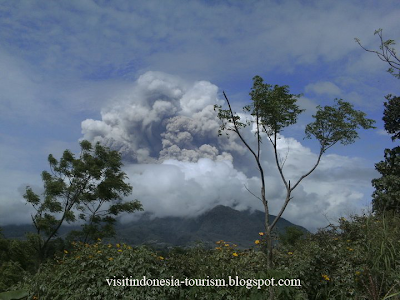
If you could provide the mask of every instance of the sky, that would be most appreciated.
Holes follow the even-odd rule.
[[[347,101],[376,121],[376,129],[359,130],[360,139],[348,146],[336,145],[328,150],[317,169],[298,186],[282,217],[313,232],[341,218],[371,210],[372,179],[379,177],[373,165],[383,159],[384,148],[394,148],[389,135],[385,133],[382,120],[384,95],[400,95],[399,81],[386,72],[388,66],[375,55],[362,50],[353,38],[359,38],[363,46],[370,49],[379,49],[379,38],[373,32],[382,27],[384,38],[400,41],[400,8],[397,0],[367,1],[252,1],[118,1],[0,1],[0,171],[0,225],[30,223],[32,210],[22,197],[27,185],[40,194],[43,190],[40,173],[49,169],[47,157],[51,152],[57,159],[67,149],[79,154],[79,141],[83,139],[101,143],[121,153],[128,181],[133,187],[133,194],[126,199],[139,199],[145,211],[159,217],[168,216],[195,217],[220,204],[240,209],[262,209],[262,203],[249,193],[260,194],[260,177],[254,160],[238,138],[232,134],[229,139],[218,136],[219,123],[213,104],[226,105],[222,92],[226,92],[236,112],[246,117],[240,108],[250,103],[249,93],[254,75],[259,75],[269,84],[288,85],[292,94],[302,94],[297,103],[305,111],[299,118],[298,123],[285,129],[280,137],[278,145],[281,157],[288,157],[284,169],[285,176],[293,182],[310,169],[317,159],[318,141],[304,139],[304,127],[312,121],[317,105],[333,105],[335,97]],[[265,170],[266,192],[272,214],[277,214],[284,200],[284,188],[276,168],[271,145],[265,140],[262,152],[262,162]],[[250,127],[242,132],[250,143],[255,139]],[[121,220],[126,223],[134,217],[125,215]]]

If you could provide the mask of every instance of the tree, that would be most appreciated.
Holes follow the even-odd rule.
[[[400,213],[400,145],[392,149],[385,149],[384,154],[385,159],[375,165],[376,170],[381,174],[381,177],[372,180],[372,184],[375,189],[372,195],[372,204],[374,212],[380,214],[388,212]],[[400,138],[400,97],[389,95],[385,97],[388,101],[384,103],[385,108],[383,118],[385,130],[392,135],[391,139],[394,141]]]
[[[393,212],[400,215],[400,145],[392,149],[385,149],[384,155],[385,159],[374,165],[376,169],[381,175],[382,177],[372,180],[372,184],[375,189],[372,195],[373,198],[372,203],[374,213],[382,214],[388,212]]]
[[[44,192],[42,197],[33,192],[32,188],[27,185],[24,197],[34,208],[36,212],[31,216],[36,232],[34,242],[40,263],[46,256],[50,242],[56,238],[59,229],[64,222],[70,223],[78,220],[75,214],[79,213],[78,218],[84,222],[82,231],[78,234],[85,242],[99,238],[112,235],[115,217],[123,212],[131,213],[142,208],[140,202],[136,200],[126,202],[122,201],[123,196],[127,196],[132,192],[132,187],[123,181],[128,177],[121,170],[121,158],[119,153],[102,146],[98,143],[93,147],[90,142],[85,140],[80,143],[81,149],[79,158],[75,158],[74,154],[66,149],[58,162],[51,153],[48,157],[51,173],[42,171],[42,179],[44,183]]]
[[[374,212],[380,214],[391,212],[400,213],[400,145],[392,149],[384,149],[384,155],[385,159],[374,165],[376,169],[382,176],[372,180],[372,184],[375,189],[372,195],[372,204]],[[377,29],[374,34],[379,36],[380,40],[380,51],[373,50],[369,50],[362,46],[359,39],[355,39],[358,44],[366,51],[377,54],[379,58],[389,64],[388,72],[400,80],[400,60],[397,56],[396,50],[391,46],[395,45],[395,41],[391,39],[384,41],[382,34],[382,29]],[[400,97],[387,95],[384,104],[384,114],[383,118],[385,130],[391,135],[392,142],[400,138]]]
[[[355,38],[355,40],[365,51],[377,54],[380,59],[388,63],[390,67],[387,71],[394,76],[400,80],[400,60],[397,56],[396,50],[391,46],[395,45],[395,41],[391,39],[384,41],[382,32],[382,28],[377,30],[375,30],[374,35],[378,35],[380,39],[380,44],[379,51],[375,50],[370,50],[361,45],[361,42],[359,38]]]
[[[286,177],[283,171],[285,161],[280,161],[277,145],[277,141],[284,128],[297,122],[298,115],[303,112],[296,103],[300,95],[289,94],[289,86],[284,86],[264,84],[261,76],[254,76],[253,81],[253,86],[250,93],[251,103],[243,108],[244,112],[251,114],[252,119],[242,123],[240,116],[233,111],[229,100],[224,91],[223,94],[228,105],[228,109],[222,109],[222,106],[215,105],[214,109],[218,111],[218,118],[222,121],[219,134],[224,131],[228,136],[228,131],[233,131],[240,139],[254,157],[260,174],[261,186],[260,200],[263,204],[265,213],[265,235],[267,247],[267,264],[270,269],[273,261],[272,250],[272,231],[285,210],[288,204],[292,199],[292,193],[302,180],[311,174],[317,167],[323,154],[328,149],[339,142],[345,145],[353,143],[358,136],[357,129],[361,127],[365,129],[372,128],[373,120],[365,118],[365,113],[354,110],[352,105],[340,99],[336,99],[336,104],[333,106],[317,107],[317,113],[313,117],[315,121],[307,125],[305,130],[306,138],[314,137],[319,141],[320,149],[317,160],[310,170],[306,172],[292,184]],[[265,188],[264,172],[261,162],[261,151],[262,139],[266,135],[273,148],[276,166],[285,187],[286,195],[281,208],[274,220],[270,223],[268,201]],[[254,149],[244,138],[241,132],[242,128],[255,124],[256,149]]]
[[[387,99],[387,102],[384,102],[384,108],[385,106],[383,120],[385,124],[384,125],[385,130],[390,134],[392,134],[392,138],[391,136],[392,141],[395,141],[396,139],[400,139],[400,97],[393,96],[388,94],[385,98]]]

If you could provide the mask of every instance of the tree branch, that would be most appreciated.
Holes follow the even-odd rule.
[[[288,190],[289,187],[287,182],[283,173],[283,171],[280,165],[278,156],[277,147],[277,134],[275,131],[274,137],[274,141],[273,145],[275,158],[276,164],[282,180],[283,181],[286,188]]]
[[[326,150],[322,145],[320,151],[316,164],[312,167],[312,169],[302,176],[299,179],[295,184],[290,190],[290,192],[291,192],[298,186],[301,181],[312,173],[316,168],[320,162],[321,158],[323,154]]]
[[[257,196],[248,189],[244,183],[244,186],[248,192],[254,196],[256,198],[262,202],[263,202],[262,199]]]
[[[259,169],[262,183],[262,200],[264,205],[267,203],[265,197],[265,184],[263,168],[262,167],[258,156],[248,144],[241,135],[235,119],[233,113],[229,100],[224,91],[223,94],[227,102],[232,119],[235,128],[235,132],[236,132],[241,140],[253,155],[256,160],[257,165]]]

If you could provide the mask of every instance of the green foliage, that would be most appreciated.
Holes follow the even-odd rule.
[[[393,95],[388,95],[385,97],[387,100],[384,104],[385,107],[384,112],[383,120],[385,124],[384,125],[385,130],[390,134],[392,134],[392,140],[395,141],[396,139],[400,139],[400,97],[392,96]]]
[[[35,296],[39,299],[81,299],[83,294],[86,298],[95,299],[260,299],[265,299],[269,290],[265,286],[259,289],[255,287],[253,282],[244,282],[242,287],[206,286],[207,282],[203,281],[204,286],[148,286],[121,286],[113,279],[143,279],[143,275],[148,279],[178,279],[182,282],[186,279],[203,279],[207,280],[224,279],[228,282],[228,276],[244,279],[268,279],[272,277],[276,280],[288,278],[287,272],[269,270],[265,269],[266,258],[263,253],[251,250],[245,251],[237,251],[234,244],[219,241],[215,250],[207,250],[201,247],[172,250],[169,255],[164,257],[145,247],[133,248],[127,245],[115,245],[98,243],[90,244],[77,243],[71,251],[65,250],[62,255],[57,257],[54,263],[48,262],[42,265],[40,272],[33,277],[25,279],[25,283],[17,287],[27,289],[31,297]],[[297,287],[275,287],[276,299],[305,299],[305,295]],[[110,286],[106,279],[109,279]]]
[[[389,211],[400,213],[400,145],[392,149],[385,149],[385,160],[375,164],[376,170],[381,174],[380,178],[371,180],[375,190],[372,196],[373,198],[372,203],[374,212],[381,213]]]
[[[394,40],[390,39],[386,40],[383,39],[383,29],[379,29],[374,31],[374,35],[379,35],[380,42],[379,51],[375,50],[371,50],[367,49],[361,45],[360,39],[355,38],[355,40],[365,51],[370,52],[375,54],[383,61],[389,64],[389,67],[387,71],[395,77],[400,79],[400,60],[397,56],[396,50],[393,46],[396,44]]]
[[[400,278],[399,274],[400,264],[400,242],[398,238],[400,231],[400,219],[395,217],[358,216],[349,221],[341,217],[338,226],[331,226],[312,235],[296,244],[296,249],[292,252],[286,252],[286,248],[282,247],[278,258],[283,269],[288,271],[294,277],[301,278],[305,290],[309,299],[382,299],[394,294],[400,289]],[[400,299],[399,297],[391,299]]]
[[[37,238],[30,237],[32,241],[36,242],[36,248],[42,260],[47,254],[48,246],[50,242],[56,235],[63,222],[71,223],[77,221],[76,211],[80,212],[78,218],[85,222],[81,232],[74,232],[74,237],[87,241],[92,241],[98,238],[114,235],[113,227],[115,220],[114,216],[124,212],[130,213],[141,209],[141,205],[137,200],[124,203],[122,201],[123,196],[127,196],[132,192],[132,187],[124,182],[126,175],[121,169],[122,164],[119,153],[102,146],[98,142],[94,147],[87,141],[81,141],[81,152],[78,159],[69,150],[65,150],[59,161],[50,154],[48,158],[51,172],[43,171],[42,176],[45,191],[42,198],[38,195],[28,186],[23,198],[35,208],[36,212],[31,218],[37,231]]]
[[[24,274],[31,274],[34,270],[34,257],[33,257],[30,245],[27,241],[11,240],[5,239],[0,234],[0,292],[8,290],[12,286],[21,281]]]
[[[326,107],[317,106],[317,113],[314,115],[315,121],[307,125],[305,130],[306,138],[311,138],[312,135],[318,140],[323,150],[326,150],[338,142],[344,145],[353,143],[358,136],[357,130],[361,127],[365,129],[376,128],[371,125],[375,123],[374,120],[365,118],[366,114],[360,111],[354,110],[351,104],[340,99],[335,99],[335,106],[324,106]]]
[[[392,149],[385,149],[384,156],[385,159],[375,165],[376,170],[381,174],[381,177],[371,181],[375,189],[372,196],[373,198],[372,203],[374,212],[381,214],[389,211],[392,212],[400,213],[400,145]],[[385,130],[390,134],[392,134],[392,142],[400,138],[400,97],[396,97],[391,95],[386,96],[387,102],[383,103],[385,107],[383,119],[385,123]]]
[[[305,233],[297,227],[293,226],[290,226],[285,228],[285,232],[280,234],[279,235],[279,243],[284,246],[293,250],[296,245],[296,243],[305,237]]]
[[[274,287],[275,299],[358,299],[391,299],[396,300],[400,299],[400,218],[394,214],[383,216],[356,216],[348,220],[341,218],[338,225],[331,225],[313,234],[279,246],[275,251],[275,269],[268,269],[266,255],[257,249],[262,246],[262,242],[256,241],[256,249],[240,250],[230,242],[218,241],[215,249],[209,250],[200,246],[188,249],[177,248],[161,255],[145,247],[134,248],[123,244],[102,244],[100,240],[94,244],[77,243],[70,249],[63,251],[55,259],[44,264],[35,276],[28,276],[13,289],[27,290],[31,298],[35,295],[39,299],[81,299],[82,295],[91,299],[267,299],[270,289],[265,286],[258,290],[252,282],[246,282],[240,287],[216,286],[203,281],[203,286],[132,286],[123,286],[113,279],[143,279],[143,275],[150,279],[206,279],[210,280],[234,278],[245,279],[301,279],[301,287]]]
[[[23,290],[15,290],[17,291],[12,291],[0,293],[0,300],[14,300],[27,299],[28,293],[27,291]]]
[[[31,295],[43,299],[82,299],[82,296],[89,299],[161,299],[174,298],[179,291],[171,287],[160,288],[148,287],[137,287],[113,286],[112,279],[137,278],[163,278],[170,277],[163,260],[159,259],[156,254],[144,248],[133,249],[126,245],[106,245],[99,243],[89,245],[89,244],[77,243],[71,251],[65,250],[62,255],[57,257],[55,263],[48,262],[42,266],[41,271],[33,278],[29,280],[27,287]],[[110,278],[111,286],[105,280]]]
[[[300,95],[289,94],[289,88],[287,85],[283,86],[275,85],[273,88],[272,85],[262,83],[263,79],[259,76],[255,76],[253,79],[253,86],[250,93],[252,103],[244,107],[244,111],[249,113],[258,120],[264,131],[269,135],[280,133],[282,129],[297,122],[297,118],[300,113],[304,111],[300,109],[296,103]]]
[[[340,99],[335,99],[336,103],[334,106],[317,107],[317,113],[313,117],[315,121],[307,125],[305,130],[306,138],[316,137],[320,144],[320,151],[316,162],[310,170],[306,172],[292,185],[285,175],[283,169],[285,161],[280,160],[277,145],[278,134],[287,126],[295,124],[298,116],[303,110],[299,109],[296,103],[300,95],[290,94],[288,86],[283,86],[264,84],[261,76],[254,76],[253,81],[253,86],[250,93],[251,99],[251,104],[244,107],[244,111],[251,114],[252,118],[243,123],[239,115],[233,112],[229,99],[224,92],[224,95],[229,109],[222,109],[222,106],[215,105],[213,109],[218,111],[218,117],[221,121],[219,135],[223,131],[234,131],[243,143],[254,157],[260,174],[261,188],[260,197],[252,194],[262,202],[265,210],[265,235],[266,245],[264,249],[268,256],[268,266],[272,267],[273,255],[272,231],[292,198],[292,193],[302,180],[308,176],[317,168],[323,154],[331,147],[339,142],[344,145],[353,143],[358,136],[357,130],[361,127],[365,129],[373,128],[374,120],[365,118],[366,114],[360,111],[354,110],[351,104]],[[263,167],[260,159],[262,135],[263,131],[267,135],[274,151],[275,162],[286,191],[286,195],[278,214],[271,224],[269,220],[269,209],[266,197],[266,187]],[[256,151],[242,136],[240,129],[255,123]]]
[[[241,127],[245,127],[255,122],[259,124],[261,130],[268,134],[269,136],[280,133],[284,128],[297,122],[297,118],[300,113],[304,111],[300,109],[296,103],[300,95],[290,94],[288,85],[283,86],[266,84],[260,76],[255,76],[253,79],[253,86],[250,93],[252,104],[243,107],[243,111],[251,114],[254,118],[254,120],[242,122],[240,116],[232,113],[231,108],[224,110],[221,106],[215,105],[213,109],[218,110],[218,117],[222,122],[219,134],[225,130],[238,132]],[[233,127],[229,126],[230,123],[236,125]]]

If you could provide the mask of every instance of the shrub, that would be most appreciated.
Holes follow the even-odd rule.
[[[25,288],[29,290],[30,295],[43,299],[82,299],[82,297],[93,299],[237,299],[264,299],[269,292],[268,287],[234,287],[216,286],[216,279],[225,279],[228,284],[228,277],[243,279],[267,279],[272,276],[277,279],[287,278],[287,274],[281,271],[265,270],[266,258],[262,252],[250,250],[246,251],[238,251],[233,244],[220,241],[215,250],[207,250],[201,247],[197,247],[190,249],[171,251],[168,256],[164,257],[145,247],[133,248],[127,245],[105,245],[100,242],[92,245],[86,244],[76,244],[71,251],[66,250],[61,256],[57,257],[54,263],[49,262],[43,265],[38,273],[32,278],[26,281]],[[119,286],[117,279],[131,278],[140,279],[145,278],[172,279],[205,279],[202,286],[193,286],[193,280],[189,286],[139,287],[127,286]],[[305,299],[296,297],[300,292],[294,287],[280,287],[275,289],[276,299]],[[109,279],[110,286],[105,280]]]
[[[395,294],[400,288],[400,278],[399,274],[400,264],[400,243],[399,239],[400,233],[400,222],[398,217],[356,216],[349,220],[341,218],[338,226],[331,225],[304,240],[297,242],[295,251],[290,252],[284,247],[280,247],[280,268],[287,271],[294,277],[299,277],[304,285],[303,287],[310,299],[380,299]]]

